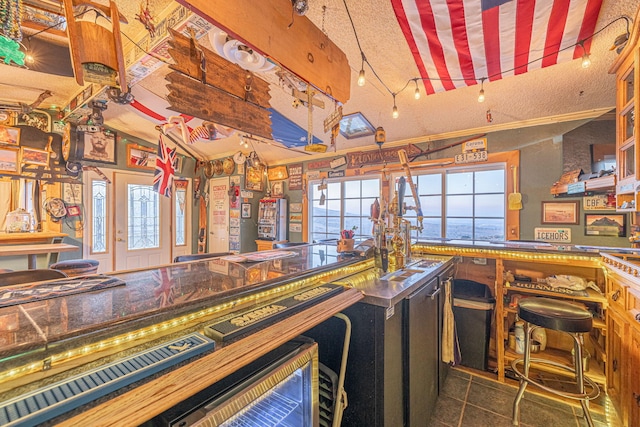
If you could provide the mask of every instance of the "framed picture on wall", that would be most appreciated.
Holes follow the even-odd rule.
[[[97,132],[84,132],[82,141],[84,142],[83,153],[83,160],[87,160],[106,163],[116,164],[116,133],[109,131],[101,130]]]
[[[264,165],[260,164],[261,165],[246,166],[245,171],[245,189],[255,191],[263,191],[264,175]]]
[[[4,125],[0,125],[0,143],[4,144],[15,145],[19,145],[21,129]]]
[[[19,148],[7,147],[0,147],[0,174],[18,174],[21,172],[20,163],[20,152]]]
[[[251,218],[251,204],[249,203],[242,203],[241,206],[241,218],[245,219],[247,218]]]
[[[542,201],[542,215],[541,224],[579,224],[579,201]]]
[[[137,169],[154,170],[155,168],[157,153],[155,149],[142,146],[135,144],[127,144],[127,166],[131,168]]]
[[[22,147],[21,160],[23,164],[28,164],[42,166],[49,166],[49,157],[50,153],[46,150],[42,150],[28,147]]]
[[[590,236],[601,236],[626,237],[626,214],[585,214],[585,235]]]
[[[271,195],[275,197],[282,197],[284,194],[284,182],[282,181],[276,181],[271,184]]]

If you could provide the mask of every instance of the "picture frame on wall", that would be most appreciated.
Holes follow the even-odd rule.
[[[264,165],[260,164],[261,165],[246,166],[245,171],[245,189],[255,191],[263,191],[264,179]]]
[[[0,147],[0,174],[7,174],[16,175],[21,172],[20,164],[20,149],[12,147]]]
[[[615,214],[585,214],[585,236],[601,236],[626,237],[626,214]]]
[[[127,165],[129,168],[149,170],[155,170],[157,151],[153,148],[146,147],[135,144],[127,144]]]
[[[50,152],[46,150],[42,150],[29,147],[21,147],[21,162],[24,164],[43,166],[49,166],[49,160]]]
[[[579,224],[579,201],[542,201],[542,215],[541,224]]]
[[[276,181],[271,184],[271,195],[275,197],[282,197],[284,194],[284,181]]]
[[[250,218],[251,218],[251,204],[249,203],[242,203],[241,206],[241,218],[245,219]]]
[[[0,125],[0,143],[3,144],[18,146],[20,141],[20,135],[22,129],[4,125]]]
[[[83,160],[87,160],[97,162],[116,164],[116,132],[101,130],[97,132],[85,132],[82,139],[83,143]]]

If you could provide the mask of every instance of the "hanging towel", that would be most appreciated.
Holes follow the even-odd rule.
[[[443,362],[453,365],[460,364],[461,358],[459,344],[456,330],[453,310],[452,285],[452,280],[450,277],[444,284],[445,297],[444,304],[443,320],[442,341],[442,352],[441,357]]]

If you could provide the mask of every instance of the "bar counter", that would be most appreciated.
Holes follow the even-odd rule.
[[[117,272],[102,277],[116,285],[89,292],[47,295],[35,301],[12,299],[10,293],[0,299],[0,402],[76,373],[157,344],[173,337],[201,331],[205,325],[223,317],[296,292],[322,285],[372,266],[373,261],[355,254],[338,254],[335,245],[317,244],[290,248],[269,252],[283,255],[274,259],[265,259],[265,252],[247,254],[249,259],[237,258],[221,258],[179,263],[154,268]],[[341,306],[340,298],[352,299],[352,303],[362,298],[361,292],[347,290],[332,299],[338,312]],[[23,285],[32,289],[57,281]],[[295,334],[303,333],[292,325],[288,325]],[[227,344],[216,343],[215,353]],[[329,317],[335,313],[330,309]]]

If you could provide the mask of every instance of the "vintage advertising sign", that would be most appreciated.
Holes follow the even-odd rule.
[[[328,171],[328,178],[335,178],[344,177],[345,175],[345,170],[341,170],[339,171]]]
[[[472,152],[465,152],[461,154],[456,154],[454,157],[454,164],[462,164],[480,162],[488,160],[488,155],[487,151],[476,151]]]
[[[537,227],[533,229],[535,237],[534,240],[538,241],[558,243],[571,243],[571,230],[568,228],[545,228]]]
[[[601,195],[595,195],[587,197],[583,197],[583,208],[585,211],[602,210],[616,210],[615,204],[608,204],[609,197],[604,194]]]
[[[289,165],[288,170],[289,174],[288,185],[289,190],[302,190],[302,175],[303,167],[301,163]]]
[[[404,147],[399,147],[377,150],[352,152],[347,154],[347,160],[348,168],[359,168],[365,165],[380,164],[385,162],[392,163],[399,163],[398,150],[405,149],[409,158],[410,158],[421,153],[422,150],[411,144]]]
[[[487,151],[487,138],[480,138],[478,139],[474,139],[463,143],[462,148],[463,153],[471,152],[476,151]]]
[[[331,160],[327,159],[323,160],[313,161],[311,161],[307,163],[307,169],[312,170],[327,169],[331,167]]]

